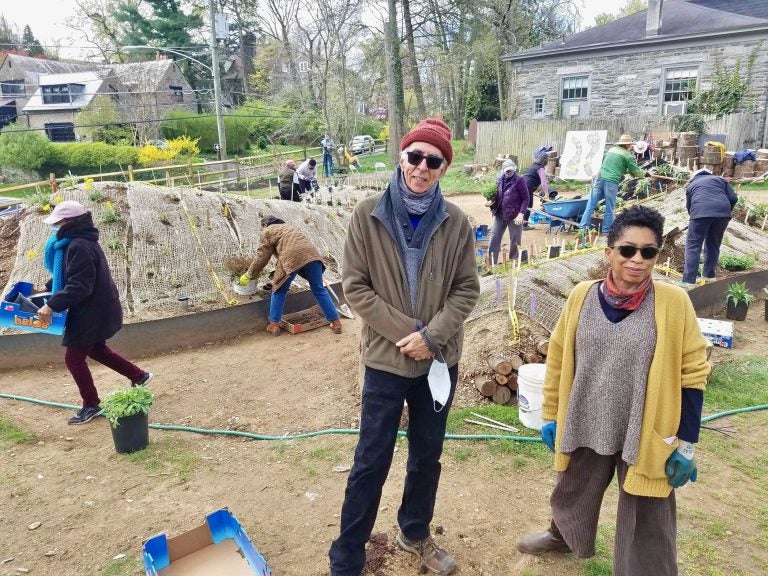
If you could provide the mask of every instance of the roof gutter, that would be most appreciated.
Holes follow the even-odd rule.
[[[666,44],[670,44],[692,40],[744,35],[762,32],[768,34],[768,24],[738,28],[723,31],[719,31],[671,36],[652,37],[626,42],[618,42],[594,44],[585,46],[567,47],[538,51],[534,53],[515,53],[502,56],[501,60],[507,62],[522,62],[527,60],[546,59],[555,59],[566,56],[570,57],[576,54],[580,54],[611,49],[642,48]]]

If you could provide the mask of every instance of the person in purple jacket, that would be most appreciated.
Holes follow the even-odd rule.
[[[105,255],[98,242],[99,232],[94,226],[91,214],[78,201],[68,200],[59,203],[44,222],[51,226],[52,233],[45,247],[44,265],[53,278],[47,283],[52,294],[45,305],[38,310],[38,316],[50,319],[51,313],[68,310],[62,344],[65,348],[65,363],[79,389],[83,407],[67,421],[71,425],[85,424],[101,413],[99,396],[86,360],[90,357],[125,377],[135,386],[143,386],[149,383],[153,376],[108,347],[105,342],[121,329],[123,316],[118,292],[111,275]]]
[[[490,206],[493,220],[489,244],[489,252],[492,265],[498,263],[501,244],[505,229],[509,230],[510,242],[509,259],[517,258],[519,245],[522,239],[522,230],[523,214],[528,208],[530,197],[526,182],[517,172],[517,166],[514,161],[507,159],[502,165],[501,173],[497,180],[497,192]]]

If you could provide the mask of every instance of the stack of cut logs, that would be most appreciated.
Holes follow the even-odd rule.
[[[720,147],[709,144],[705,144],[704,150],[701,157],[701,168],[708,170],[711,174],[720,175],[723,170],[723,162],[724,158],[721,158],[721,151]]]
[[[480,377],[475,380],[475,386],[482,395],[493,400],[494,403],[502,405],[515,403],[517,395],[517,371],[524,364],[544,362],[548,349],[549,340],[543,339],[536,343],[536,352],[532,353],[513,354],[505,355],[492,354],[487,357],[486,361],[491,372],[486,378]]]
[[[699,152],[697,141],[698,141],[698,134],[694,132],[681,132],[678,137],[676,156],[677,163],[681,166],[691,169],[693,165],[698,160]]]
[[[725,155],[723,165],[723,171],[722,176],[726,178],[731,178],[734,176],[735,166],[735,161],[734,152],[726,152]]]
[[[755,176],[761,176],[767,172],[768,172],[768,149],[758,149],[757,152],[757,159],[755,162]]]
[[[556,150],[551,150],[553,151],[548,152],[548,159],[546,167],[546,171],[547,175],[552,176],[556,174],[559,162],[559,158],[558,154]]]

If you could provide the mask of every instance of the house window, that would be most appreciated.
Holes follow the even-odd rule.
[[[543,96],[539,97],[534,97],[533,104],[533,114],[536,116],[543,114],[544,106],[544,100],[545,100]]]
[[[45,123],[45,132],[51,142],[71,142],[76,140],[73,123]]]
[[[77,96],[84,92],[84,85],[80,84],[63,84],[61,85],[56,85],[42,86],[42,96],[44,104],[59,104],[66,103],[68,104],[77,99]]]
[[[2,94],[4,96],[25,96],[25,84],[23,79],[21,80],[5,80],[0,83]]]
[[[588,96],[588,85],[589,81],[587,76],[582,76],[580,77],[575,77],[563,78],[562,83],[562,100],[586,99]]]
[[[698,68],[685,68],[669,69],[665,71],[664,94],[664,102],[675,102],[686,101],[692,99],[694,94],[698,75]]]
[[[298,68],[299,72],[304,73],[308,72],[308,62],[306,61],[300,61],[298,64]]]
[[[169,85],[169,89],[173,98],[175,102],[183,102],[183,88],[180,86]]]

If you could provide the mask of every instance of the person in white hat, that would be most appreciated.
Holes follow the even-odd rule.
[[[488,251],[492,265],[498,263],[501,245],[505,230],[509,231],[510,244],[509,253],[510,260],[518,257],[518,248],[522,243],[523,216],[529,205],[530,195],[525,179],[518,173],[516,163],[510,159],[503,161],[500,174],[497,179],[497,193],[490,207],[493,219]]]
[[[65,363],[77,385],[82,399],[82,408],[67,421],[73,425],[87,423],[101,413],[99,395],[87,363],[89,357],[128,378],[132,386],[145,386],[153,377],[153,373],[145,371],[109,348],[105,342],[122,328],[122,306],[103,251],[98,243],[99,232],[94,226],[91,214],[77,201],[68,200],[59,203],[43,221],[51,227],[51,235],[45,247],[44,266],[52,274],[47,286],[52,294],[45,305],[38,310],[37,315],[48,320],[53,312],[68,311],[62,344],[65,348]]]
[[[580,227],[584,229],[588,228],[591,222],[593,213],[600,200],[605,200],[605,212],[602,225],[602,233],[607,234],[614,220],[614,208],[619,188],[619,184],[626,173],[630,173],[634,176],[642,176],[646,173],[639,167],[635,159],[628,149],[636,145],[631,135],[624,133],[605,154],[602,163],[599,176],[594,185],[585,211],[580,222]]]

